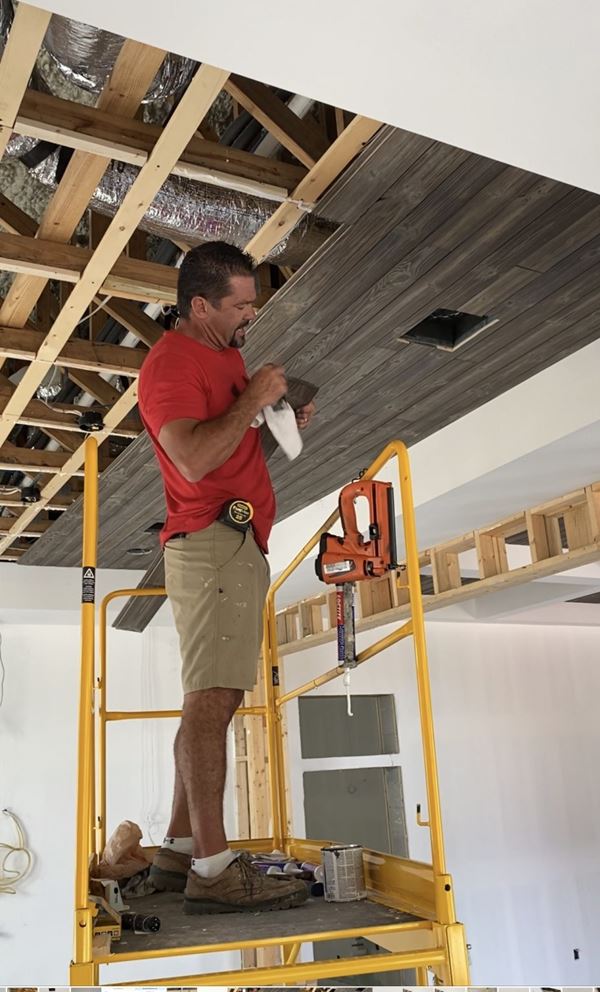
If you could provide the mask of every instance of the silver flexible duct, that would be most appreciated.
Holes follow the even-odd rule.
[[[63,76],[84,90],[96,94],[100,93],[111,72],[124,40],[122,36],[54,14],[44,40],[44,47]],[[151,103],[179,93],[187,86],[198,64],[193,60],[168,53],[142,103]]]
[[[149,233],[179,241],[193,246],[207,241],[224,240],[243,248],[276,209],[278,204],[258,197],[171,175],[155,198],[139,226]],[[333,231],[333,227],[321,219],[308,217],[268,256],[281,264],[299,266],[318,248]],[[91,201],[92,209],[113,217],[138,174],[138,169],[130,165],[113,164],[105,173]],[[55,188],[56,153],[30,171],[46,187]],[[14,135],[7,148],[7,154],[20,157],[33,147],[35,139]]]

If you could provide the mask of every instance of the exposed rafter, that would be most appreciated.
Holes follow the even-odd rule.
[[[15,234],[0,234],[0,265],[4,270],[77,284],[95,253],[88,249]],[[113,266],[103,279],[97,293],[143,302],[175,303],[176,298],[177,271],[169,266],[123,256],[116,258]]]
[[[18,471],[31,474],[43,473],[53,475],[60,474],[68,460],[68,456],[62,452],[42,450],[18,447],[7,442],[0,447],[0,470]],[[23,528],[19,527],[19,533],[23,533]],[[43,508],[38,502],[35,507]],[[81,471],[72,474],[83,475]]]
[[[133,377],[138,376],[147,351],[110,344],[95,344],[78,339],[74,339],[67,342],[56,361],[57,365],[68,368],[108,372]],[[40,348],[45,340],[45,335],[42,331],[12,329],[0,327],[0,356],[34,361],[37,357]]]
[[[326,150],[327,144],[324,135],[312,120],[300,118],[268,87],[262,83],[232,74],[228,80],[225,87],[231,96],[260,123],[289,151],[308,168],[312,168]]]
[[[297,225],[305,214],[345,168],[359,153],[381,126],[380,123],[365,117],[356,116],[296,188],[289,202],[281,205],[249,242],[246,248],[259,262],[263,261],[275,245],[279,244]]]
[[[30,77],[51,16],[50,12],[23,3],[19,3],[0,64],[0,156],[3,154],[13,129],[19,107]]]
[[[65,432],[82,433],[78,421],[81,413],[92,411],[104,413],[105,409],[101,406],[79,406],[75,404],[60,403],[55,401],[50,404],[37,399],[32,399],[26,406],[19,418],[18,423],[34,427],[48,428]],[[141,431],[141,423],[137,417],[133,416],[124,420],[114,428],[113,435],[132,439],[138,436]],[[4,376],[0,373],[0,405],[5,404],[7,399],[14,393],[16,387]]]
[[[57,98],[48,94],[27,90],[15,123],[15,130],[20,133],[99,156],[143,167],[163,128]],[[194,135],[172,170],[172,174],[275,200],[283,200],[305,174],[305,168],[230,148]]]
[[[0,487],[0,506],[9,508],[14,513],[19,515],[23,512],[27,505],[22,500],[20,493],[3,492]],[[48,511],[56,511],[60,512],[64,511],[70,507],[77,497],[71,496],[57,496],[46,504],[44,509]]]
[[[37,230],[37,226],[34,220],[27,214],[14,204],[0,192],[0,229],[8,233],[23,235],[31,238],[35,237]]]

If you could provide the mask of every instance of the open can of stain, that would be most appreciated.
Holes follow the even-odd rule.
[[[367,897],[365,885],[363,859],[363,848],[359,845],[338,845],[321,848],[324,876],[324,896],[326,901],[339,902],[359,901]]]

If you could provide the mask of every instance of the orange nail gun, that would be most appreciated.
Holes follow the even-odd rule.
[[[396,554],[394,497],[392,484],[370,480],[358,480],[344,487],[340,492],[339,503],[340,518],[343,530],[343,537],[326,533],[321,535],[319,552],[315,565],[317,575],[323,582],[336,584],[336,610],[338,653],[338,662],[346,671],[346,677],[350,679],[348,669],[357,665],[356,648],[354,600],[355,582],[382,576],[388,570],[396,567]],[[369,503],[370,519],[367,540],[359,531],[356,518],[355,503],[359,497],[366,497]]]
[[[321,535],[319,553],[316,562],[316,573],[323,582],[338,584],[382,576],[388,570],[396,567],[396,554],[394,500],[393,485],[389,483],[370,480],[359,480],[345,486],[340,492],[339,503],[340,518],[343,530],[343,537],[326,533]],[[354,502],[360,497],[366,497],[369,503],[370,517],[367,541],[358,529]]]

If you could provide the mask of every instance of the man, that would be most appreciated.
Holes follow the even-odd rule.
[[[199,913],[288,908],[301,904],[307,896],[304,883],[294,879],[284,880],[259,873],[243,854],[238,856],[228,848],[223,821],[227,728],[245,693],[254,687],[262,634],[262,611],[271,576],[265,556],[275,512],[275,500],[257,429],[252,426],[260,410],[284,397],[287,387],[283,367],[266,364],[249,379],[240,352],[254,314],[256,293],[254,260],[235,247],[218,241],[195,247],[185,256],[178,277],[179,323],[153,347],[143,366],[139,382],[139,408],[155,450],[165,486],[167,517],[161,536],[164,547],[166,584],[180,641],[184,698],[181,724],[175,740],[176,781],[169,831],[149,873],[157,889],[184,891],[184,912]],[[243,532],[219,520],[231,500],[247,500],[253,511],[251,525]],[[315,412],[311,403],[297,412],[298,425],[304,429]]]

